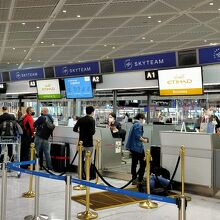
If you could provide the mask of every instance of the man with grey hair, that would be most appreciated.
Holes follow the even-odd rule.
[[[34,126],[36,129],[35,139],[34,141],[37,154],[39,157],[40,151],[43,151],[44,155],[45,155],[47,168],[50,170],[52,170],[51,159],[49,153],[49,142],[48,140],[51,135],[52,137],[53,130],[55,127],[53,124],[53,120],[52,116],[48,113],[48,108],[43,108],[41,112],[41,116],[34,122]],[[42,160],[39,164],[43,164]]]

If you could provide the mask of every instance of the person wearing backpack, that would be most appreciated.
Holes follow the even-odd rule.
[[[21,145],[20,160],[22,161],[26,161],[30,160],[30,147],[34,134],[35,129],[33,125],[34,123],[33,117],[35,114],[34,110],[32,107],[28,107],[26,110],[26,114],[19,119],[18,123],[19,123],[23,130],[23,134],[21,137]],[[22,165],[21,167],[25,169],[29,168],[28,167],[28,165]]]
[[[15,134],[15,126],[16,120],[14,115],[8,113],[8,108],[5,106],[3,106],[2,109],[3,114],[1,115],[0,116],[0,135],[1,137],[8,136],[14,136]],[[11,144],[7,144],[8,150],[8,155],[10,159],[10,161],[13,161],[13,145]],[[1,163],[3,160],[3,156],[1,156],[0,161]],[[2,152],[1,145],[0,146],[0,153],[2,153]]]
[[[49,150],[49,142],[48,140],[50,136],[52,136],[55,126],[53,123],[54,121],[51,115],[49,114],[48,113],[48,108],[43,108],[42,110],[42,114],[34,123],[34,127],[36,128],[35,141],[34,139],[35,147],[36,151],[39,158],[40,152],[42,150],[45,156],[47,168],[50,170],[52,170],[51,158],[50,159]],[[43,164],[43,161],[40,161],[40,164]]]

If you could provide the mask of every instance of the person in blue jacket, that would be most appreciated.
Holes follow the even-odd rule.
[[[135,117],[136,120],[134,122],[129,132],[128,141],[127,139],[126,148],[127,149],[131,152],[132,157],[131,172],[133,181],[134,180],[132,184],[140,183],[143,181],[144,171],[145,173],[146,161],[144,160],[145,156],[144,143],[148,143],[148,138],[144,138],[143,135],[144,131],[143,130],[143,125],[145,122],[145,115],[142,113],[138,113]],[[138,162],[140,163],[140,167],[138,172],[136,171]]]

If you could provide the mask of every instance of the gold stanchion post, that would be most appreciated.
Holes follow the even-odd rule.
[[[145,155],[146,163],[146,182],[147,190],[147,194],[150,194],[150,162],[152,158],[151,157],[150,150],[147,150]],[[141,208],[150,209],[157,208],[158,206],[158,204],[154,202],[153,202],[149,199],[145,200],[147,201],[141,202],[140,201],[139,205]]]
[[[90,208],[90,187],[88,186],[86,186],[86,211],[78,213],[77,216],[78,219],[96,219],[98,216],[99,215],[95,212],[89,210]],[[90,171],[91,157],[91,153],[92,152],[88,151],[86,153],[86,180],[89,181],[90,179]]]
[[[35,192],[32,191],[33,181],[33,175],[30,175],[29,182],[29,190],[28,192],[24,192],[22,195],[22,197],[27,198],[31,198],[35,197]],[[31,146],[31,151],[30,160],[33,160],[34,159],[35,149],[34,143],[32,143]],[[33,164],[30,164],[30,169],[32,172],[33,168]]]
[[[100,140],[96,140],[96,164],[95,164],[98,170],[99,170],[99,161],[100,163],[99,159],[100,145],[101,141],[100,143]],[[96,184],[100,184],[99,179],[99,177],[97,173],[96,174]]]
[[[79,141],[78,152],[79,150],[79,155],[78,170],[78,177],[81,181],[82,179],[82,171],[83,173],[82,163],[83,157],[82,159],[83,145],[82,146],[83,142],[81,141]],[[81,185],[75,185],[77,186],[73,186],[73,190],[85,190],[86,188],[85,186]]]

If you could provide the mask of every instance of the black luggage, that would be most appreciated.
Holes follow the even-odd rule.
[[[62,172],[66,171],[66,167],[68,167],[70,162],[69,163],[70,157],[70,148],[68,143],[52,143],[51,146],[50,153],[51,157],[51,161],[53,169],[56,172]]]

